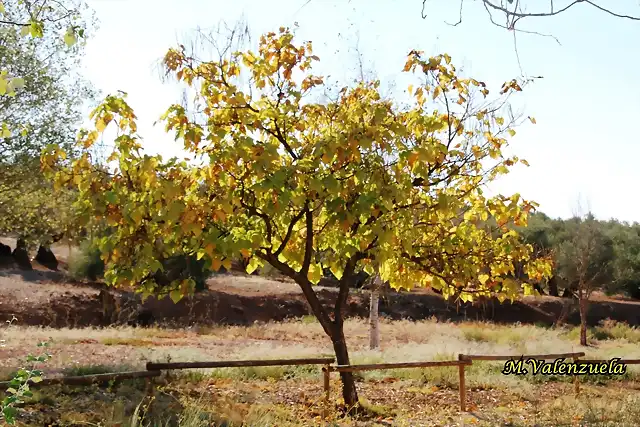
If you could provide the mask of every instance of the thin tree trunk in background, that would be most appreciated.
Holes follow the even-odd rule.
[[[580,345],[587,346],[587,319],[588,301],[586,297],[581,293],[579,301],[580,323],[581,323],[580,328]]]
[[[381,281],[379,275],[377,275],[373,278],[370,299],[370,317],[369,321],[370,325],[370,350],[376,350],[380,348],[380,340],[379,317],[379,297],[381,285]]]

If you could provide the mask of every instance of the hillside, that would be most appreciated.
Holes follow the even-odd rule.
[[[158,323],[167,326],[189,326],[193,324],[208,325],[218,323],[244,325],[259,322],[304,316],[310,313],[301,291],[295,283],[283,279],[277,280],[235,273],[215,275],[208,280],[208,290],[175,304],[169,299],[159,300],[150,297],[142,306]],[[61,271],[50,271],[34,262],[34,271],[10,269],[0,270],[0,320],[4,321],[16,316],[22,324],[62,327],[103,326],[110,324],[111,320],[103,318],[103,304],[99,293],[105,287],[99,283],[81,283],[70,280],[65,273],[64,266],[70,250],[65,246],[52,248],[62,264]],[[382,315],[392,319],[406,319],[419,320],[433,318],[452,321],[483,320],[501,323],[534,323],[552,325],[561,314],[569,300],[546,296],[537,298],[527,297],[513,303],[509,302],[488,301],[475,305],[446,301],[440,296],[428,290],[419,289],[411,292],[390,292],[381,300],[380,308]],[[635,325],[640,325],[640,302],[617,299],[596,295],[590,309],[589,324],[594,325],[607,318]],[[114,321],[119,324],[133,321],[140,312],[139,297],[131,292],[122,291],[115,293],[123,310]],[[353,291],[345,315],[364,317],[368,315],[369,297],[366,291]],[[336,289],[319,287],[318,292],[322,302],[332,303]],[[572,307],[567,317],[567,323],[579,324],[578,307]],[[13,239],[1,239],[3,243],[11,245]]]

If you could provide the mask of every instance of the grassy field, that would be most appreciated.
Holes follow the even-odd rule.
[[[503,376],[501,362],[475,362],[467,371],[469,413],[458,412],[457,369],[451,367],[364,372],[358,383],[360,396],[370,414],[362,420],[342,420],[337,409],[341,400],[337,373],[332,380],[332,408],[327,425],[357,425],[456,426],[461,425],[562,426],[635,426],[640,422],[640,371],[629,365],[627,374],[620,378],[584,377],[580,395],[575,397],[570,378],[525,377]],[[281,426],[322,425],[323,393],[320,367],[268,367],[183,371],[162,379],[153,399],[145,398],[144,385],[134,381],[103,388],[56,387],[40,389],[24,408],[22,420],[28,425],[39,425],[56,419],[59,425],[138,425],[133,420],[136,407],[154,425],[206,426],[211,425]],[[1,376],[8,377],[27,354],[37,352],[36,342],[48,340],[52,357],[43,367],[49,376],[85,374],[144,368],[146,361],[181,361],[260,358],[284,358],[331,355],[331,348],[315,318],[277,323],[177,330],[121,328],[91,329],[54,329],[12,326],[2,329]],[[592,346],[585,350],[577,345],[577,331],[573,329],[551,329],[523,325],[501,326],[479,323],[456,324],[434,322],[382,321],[382,351],[369,351],[366,321],[353,319],[345,325],[354,363],[369,363],[453,359],[458,353],[525,354],[585,351],[590,358],[640,358],[640,330],[609,322],[591,330]]]

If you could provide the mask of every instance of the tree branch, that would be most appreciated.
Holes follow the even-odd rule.
[[[278,248],[274,254],[276,258],[282,253],[286,246],[293,232],[293,229],[297,223],[298,223],[305,213],[305,208],[296,214],[289,224],[287,230],[286,234],[281,244]]]
[[[256,255],[273,266],[287,276],[294,279],[301,289],[314,314],[318,319],[325,332],[329,337],[333,337],[333,328],[329,316],[312,287],[312,284],[305,275],[298,273],[288,265],[278,260],[274,254],[268,252],[264,253],[258,252]]]
[[[304,257],[302,266],[300,274],[306,277],[308,274],[312,258],[313,252],[313,239],[314,235],[313,230],[313,216],[312,212],[309,207],[309,203],[308,199],[305,203],[304,213],[305,213],[306,232],[305,249]]]

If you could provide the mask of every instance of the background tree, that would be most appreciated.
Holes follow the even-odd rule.
[[[580,330],[580,345],[587,346],[587,320],[589,299],[593,292],[612,281],[613,277],[612,261],[614,257],[613,242],[603,231],[603,230],[590,212],[584,218],[576,217],[570,223],[567,231],[569,238],[565,239],[558,248],[557,259],[557,273],[568,283],[576,298],[578,299],[581,325]]]
[[[74,192],[54,194],[51,184],[40,172],[39,157],[43,148],[50,144],[62,146],[69,157],[73,157],[78,151],[75,147],[75,135],[82,119],[83,104],[95,98],[90,84],[79,75],[79,61],[83,54],[83,43],[72,43],[66,25],[70,25],[84,36],[84,22],[80,18],[80,5],[72,2],[25,2],[9,1],[5,2],[0,27],[0,61],[2,65],[0,85],[0,119],[3,128],[0,137],[0,234],[17,236],[29,242],[51,244],[52,237],[68,234],[73,213],[70,207]]]
[[[314,57],[311,42],[295,45],[290,30],[281,27],[280,32],[264,34],[256,51],[224,52],[214,61],[201,61],[181,47],[169,50],[164,59],[168,70],[196,91],[206,120],[189,119],[181,105],[172,105],[164,116],[167,126],[202,163],[194,164],[142,154],[134,113],[121,97],[109,96],[92,114],[96,129],[84,132],[80,143],[88,147],[111,122],[120,129],[112,159],[119,165],[109,175],[95,170],[85,154],[66,169],[55,168],[61,149],[52,146],[42,159],[44,169],[56,171],[56,183],[70,185],[82,194],[85,218],[104,218],[115,230],[98,242],[106,264],[105,281],[114,286],[134,286],[146,296],[159,292],[152,273],[161,268],[159,259],[178,252],[196,254],[213,270],[229,266],[237,253],[249,259],[248,273],[267,263],[297,283],[334,348],[338,365],[351,363],[342,322],[351,284],[359,267],[373,275],[375,259],[381,278],[396,289],[429,286],[468,301],[479,295],[516,298],[521,286],[510,278],[516,261],[524,261],[528,277],[538,279],[550,274],[550,265],[544,260],[531,258],[532,250],[507,223],[525,224],[535,205],[517,196],[486,198],[481,191],[484,184],[507,172],[519,159],[501,155],[516,122],[499,116],[506,95],[522,89],[516,80],[503,85],[497,105],[473,99],[489,95],[484,83],[459,77],[447,54],[423,60],[421,52],[410,52],[403,71],[416,74],[412,104],[401,106],[380,97],[378,80],[342,88],[336,100],[314,102],[312,95],[323,89],[323,78],[311,73]],[[339,279],[339,288],[332,305],[322,305],[314,289],[325,266]],[[351,408],[359,403],[352,373],[341,373],[344,403]],[[193,290],[193,280],[176,281],[169,295],[176,300]],[[496,221],[493,231],[478,224],[490,216]],[[525,293],[533,293],[532,286],[524,284]],[[318,253],[325,257],[321,265],[316,261]]]
[[[613,242],[614,259],[612,265],[614,280],[610,283],[606,284],[603,290],[609,294],[620,292],[624,292],[629,296],[636,299],[640,299],[640,225],[636,223],[632,224],[618,222],[613,219],[602,224],[605,231]]]

